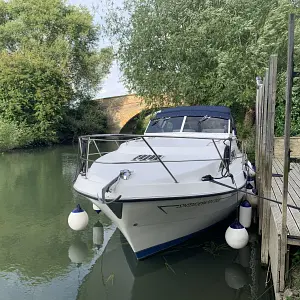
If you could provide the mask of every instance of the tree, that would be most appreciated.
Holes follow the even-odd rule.
[[[112,51],[109,47],[99,51],[98,46],[100,34],[99,26],[93,25],[93,18],[87,9],[65,4],[64,0],[0,0],[0,116],[6,120],[29,125],[34,131],[37,142],[49,142],[57,140],[57,132],[66,110],[70,107],[90,98],[99,87],[101,81],[107,74],[112,61]]]
[[[69,107],[64,116],[58,133],[59,137],[62,142],[73,142],[78,139],[79,136],[94,133],[106,133],[107,125],[107,116],[103,110],[101,105],[96,99],[95,101],[85,100],[80,103],[76,108],[72,107]]]
[[[220,1],[192,0],[128,0],[120,14],[112,9],[108,15],[108,33],[118,41],[117,55],[124,73],[126,86],[145,98],[149,105],[161,106],[166,103],[170,105],[187,104],[220,104],[232,107],[235,114],[243,118],[247,111],[251,112],[255,107],[255,79],[257,75],[263,76],[269,60],[269,54],[278,53],[279,59],[279,103],[282,107],[284,92],[286,61],[288,12],[300,10],[286,0],[272,0],[268,1],[250,0],[243,1],[235,0]],[[282,114],[278,117],[282,121]]]

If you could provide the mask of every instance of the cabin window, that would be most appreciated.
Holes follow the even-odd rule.
[[[183,130],[183,132],[196,132],[215,133],[228,133],[228,125],[229,121],[225,119],[217,118],[206,116],[201,116],[199,117],[187,117],[186,120]]]
[[[182,123],[183,121],[183,117],[166,117],[162,118],[156,118],[151,120],[148,127],[146,131],[146,133],[152,133],[171,132],[180,132]]]

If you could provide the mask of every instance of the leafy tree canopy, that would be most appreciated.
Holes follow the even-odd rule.
[[[109,47],[99,51],[98,47],[100,32],[99,27],[93,24],[93,17],[87,9],[65,4],[64,0],[0,0],[0,116],[5,119],[16,122],[24,122],[32,127],[35,132],[37,140],[47,142],[55,140],[57,131],[66,109],[72,103],[76,103],[90,98],[93,93],[99,88],[99,84],[109,70],[112,60],[112,51]]]
[[[108,15],[108,33],[119,42],[117,53],[124,74],[127,87],[147,99],[149,105],[160,106],[166,103],[173,105],[183,104],[219,104],[231,106],[235,110],[244,113],[255,106],[256,83],[255,79],[258,75],[263,76],[268,63],[270,54],[277,53],[279,62],[278,69],[278,107],[279,115],[277,119],[277,124],[282,124],[283,116],[284,98],[287,44],[288,12],[300,12],[289,0],[271,0],[267,1],[253,0],[231,0],[221,1],[199,0],[128,0],[122,9],[116,10],[113,6]],[[300,47],[299,25],[296,34],[296,53]],[[281,125],[277,129],[278,134],[281,129]],[[299,124],[300,119],[294,123]]]

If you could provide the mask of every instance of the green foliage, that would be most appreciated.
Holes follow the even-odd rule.
[[[256,82],[256,76],[263,76],[269,60],[269,56],[274,53],[278,53],[278,97],[276,117],[276,133],[281,135],[283,131],[288,18],[288,12],[294,12],[299,13],[299,8],[294,7],[291,1],[285,0],[273,0],[267,1],[251,0],[241,1],[237,0],[227,1],[161,0],[127,0],[123,8],[116,10],[113,6],[108,16],[108,33],[120,43],[117,53],[124,74],[127,87],[146,99],[149,105],[156,106],[185,104],[189,105],[198,104],[209,104],[226,105],[232,108],[235,113],[239,118],[243,118],[246,112],[255,108]],[[292,123],[293,127],[292,132],[296,134],[300,133],[299,90],[295,90],[295,97]],[[295,57],[297,63],[300,53],[300,29],[298,25],[295,36]]]
[[[37,135],[36,138],[40,141],[55,141],[57,124],[61,121],[61,113],[68,100],[69,95],[73,93],[69,85],[64,79],[63,71],[57,68],[55,62],[43,58],[37,53],[20,53],[18,52],[10,54],[3,52],[0,55],[0,114],[4,119],[16,122],[24,122],[33,128]]]
[[[105,133],[107,128],[107,118],[100,104],[96,101],[87,100],[81,102],[78,106],[74,107],[70,107],[65,113],[59,129],[59,137],[61,142],[66,142],[73,141],[77,140],[80,135],[93,134],[98,134]]]
[[[144,134],[145,131],[148,124],[150,120],[151,115],[145,115],[147,114],[143,113],[142,114],[141,113],[137,119],[136,125],[134,133],[137,134]]]
[[[144,109],[136,118],[135,121],[135,126],[133,132],[135,134],[144,134],[144,133],[149,122],[151,117],[152,117],[153,110]]]
[[[18,125],[17,123],[10,121],[10,122],[2,120],[0,120],[0,151],[5,151],[13,149],[18,148],[24,147],[30,144],[33,140],[33,134],[30,128],[23,124]]]
[[[300,264],[300,250],[298,250],[293,254],[292,261],[292,265],[296,265]]]
[[[245,150],[247,154],[247,158],[248,158],[250,162],[254,163],[255,161],[255,135],[256,131],[255,130],[255,126],[249,127],[243,126],[240,131],[238,136],[239,140],[241,140],[243,141],[244,149]]]
[[[57,141],[57,132],[65,115],[69,108],[70,104],[80,102],[90,98],[99,87],[100,82],[108,72],[112,59],[112,49],[97,50],[100,35],[99,27],[93,24],[93,17],[86,9],[66,4],[64,0],[12,0],[8,1],[0,0],[0,117],[6,120],[25,124],[30,127],[34,133],[35,143],[51,143]]]

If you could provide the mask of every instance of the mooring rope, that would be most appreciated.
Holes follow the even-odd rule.
[[[245,187],[239,188],[236,187],[236,188],[220,182],[216,181],[215,178],[210,175],[205,175],[207,176],[203,176],[202,179],[204,181],[209,181],[216,184],[220,185],[224,187],[229,188],[235,191],[240,191],[246,194],[253,195],[253,193],[242,190]],[[254,195],[260,199],[269,201],[277,204],[281,204],[282,206],[282,202],[280,202],[276,200],[262,196],[258,195]],[[300,211],[300,207],[294,205],[288,204],[286,205],[290,208],[292,208]]]

